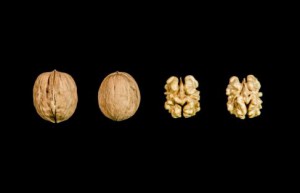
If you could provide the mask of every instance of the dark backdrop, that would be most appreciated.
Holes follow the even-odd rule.
[[[18,42],[20,71],[26,104],[22,117],[26,122],[12,122],[13,126],[21,124],[21,132],[28,143],[52,145],[64,143],[74,146],[95,147],[106,147],[112,145],[121,146],[128,144],[146,144],[151,147],[161,143],[173,145],[191,144],[187,147],[216,146],[221,147],[227,144],[236,145],[242,143],[250,146],[265,143],[272,146],[274,130],[275,99],[274,70],[277,56],[276,45],[272,32],[266,24],[255,24],[248,21],[244,25],[238,21],[231,23],[223,21],[219,18],[213,22],[203,22],[197,25],[191,22],[147,24],[119,22],[110,24],[98,24],[78,21],[53,23],[47,21],[20,26],[24,33]],[[55,69],[68,73],[74,78],[78,89],[78,106],[73,116],[67,121],[57,124],[50,123],[39,117],[33,106],[32,91],[34,81],[40,73]],[[115,122],[105,117],[99,109],[97,96],[99,87],[105,76],[116,71],[123,71],[132,75],[138,84],[141,92],[141,102],[138,110],[134,116],[127,120],[120,122]],[[262,114],[257,118],[241,120],[228,112],[226,106],[227,98],[225,91],[231,76],[238,76],[240,80],[250,74],[254,74],[262,84],[263,104]],[[171,76],[184,77],[191,74],[199,81],[201,111],[191,118],[184,118],[174,119],[164,108],[165,97],[164,90],[165,81]]]
[[[163,19],[145,18],[138,19],[138,15],[126,18],[109,15],[95,17],[99,10],[86,17],[76,17],[72,14],[65,17],[52,18],[55,13],[46,13],[44,17],[36,14],[29,18],[19,18],[20,24],[14,31],[13,35],[17,43],[9,45],[16,50],[10,60],[13,62],[10,81],[15,85],[11,88],[18,93],[10,92],[6,95],[14,99],[12,113],[4,112],[9,115],[12,121],[2,120],[9,125],[13,140],[8,140],[7,147],[14,146],[13,150],[7,148],[17,168],[25,169],[24,178],[31,174],[33,169],[40,171],[37,177],[52,173],[57,177],[61,169],[69,169],[71,175],[84,170],[101,174],[103,169],[108,169],[107,176],[116,175],[113,171],[124,171],[122,178],[132,173],[131,169],[135,168],[142,174],[148,174],[147,169],[154,172],[154,178],[159,177],[161,167],[169,170],[174,175],[178,170],[202,172],[196,169],[207,168],[212,176],[216,175],[212,170],[225,171],[220,179],[227,179],[227,174],[232,174],[232,168],[236,169],[238,177],[250,173],[259,178],[260,168],[268,168],[271,173],[277,172],[272,165],[276,159],[283,140],[274,126],[278,119],[274,119],[278,106],[285,103],[274,98],[279,91],[275,82],[279,80],[273,72],[279,55],[277,49],[276,19],[271,24],[270,17],[253,20],[251,12],[239,20],[239,15],[224,17],[213,13],[202,16],[197,10],[194,16],[182,19],[180,15],[175,18],[171,16]],[[74,78],[78,89],[78,106],[73,116],[67,121],[57,124],[50,123],[39,117],[33,105],[32,91],[35,80],[40,73],[55,69],[68,73]],[[116,71],[124,71],[130,73],[135,79],[139,86],[141,94],[141,101],[139,109],[133,117],[125,121],[115,122],[105,117],[99,109],[97,96],[100,84],[107,75]],[[235,75],[241,79],[252,73],[260,80],[263,104],[262,114],[257,118],[241,120],[228,112],[226,106],[227,98],[225,91],[230,77]],[[167,79],[171,76],[185,77],[192,74],[199,82],[201,111],[191,118],[174,119],[164,108],[165,97],[164,86]]]

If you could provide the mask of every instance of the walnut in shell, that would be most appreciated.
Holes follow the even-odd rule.
[[[200,112],[200,102],[199,104],[200,96],[200,91],[196,90],[198,86],[198,81],[191,75],[187,75],[184,80],[185,84],[183,84],[181,77],[180,80],[176,77],[174,76],[170,77],[167,81],[165,87],[166,92],[165,93],[167,101],[165,103],[165,109],[168,110],[171,114],[173,118],[177,118],[182,117],[182,113],[185,118],[188,118],[195,115],[199,110]]]
[[[98,98],[99,106],[101,111],[104,115],[112,120],[117,121],[122,121],[127,119],[133,116],[136,112],[139,106],[141,97],[138,85],[134,79],[131,75],[125,72],[114,72],[105,77],[100,86],[98,93]]]
[[[245,78],[243,80],[241,84],[238,78],[239,77],[234,76],[230,78],[229,83],[226,90],[226,94],[228,97],[227,108],[230,113],[241,119],[245,119],[246,114],[248,114],[248,118],[252,118],[260,115],[261,113],[260,109],[262,109],[262,100],[259,98],[262,96],[262,92],[259,92],[259,91],[261,87],[260,83],[256,77],[252,75],[248,75],[247,78],[247,82]]]
[[[34,84],[33,91],[33,98],[34,106],[38,114],[44,119],[53,123],[58,123],[64,121],[68,119],[72,116],[76,109],[78,100],[76,83],[70,75],[66,73],[55,70],[51,72],[45,72],[39,75],[36,80]]]

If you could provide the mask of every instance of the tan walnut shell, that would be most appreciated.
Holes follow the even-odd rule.
[[[174,118],[178,118],[182,117],[182,113],[185,118],[188,118],[196,115],[197,112],[200,111],[200,92],[201,91],[197,90],[198,86],[198,81],[191,75],[189,75],[184,78],[184,85],[181,78],[179,80],[176,76],[171,76],[167,81],[165,85],[165,88],[166,92],[164,93],[166,96],[166,101],[164,106],[166,110],[168,110],[172,117]]]
[[[262,92],[259,92],[261,85],[257,78],[256,77],[252,75],[248,75],[246,80],[245,77],[241,83],[240,82],[238,78],[239,77],[233,76],[230,78],[229,83],[226,89],[226,94],[228,97],[227,105],[227,109],[230,113],[235,115],[236,117],[241,119],[245,119],[247,113],[249,118],[253,118],[259,116],[261,113],[260,109],[262,109],[262,100],[259,98],[263,96]]]
[[[98,93],[98,100],[100,109],[103,114],[108,118],[115,121],[122,121],[127,119],[133,116],[136,112],[139,106],[141,98],[139,89],[138,85],[134,79],[131,75],[125,72],[114,72],[105,77],[100,86]]]
[[[45,72],[39,75],[36,80],[34,84],[33,91],[33,98],[34,106],[38,114],[44,119],[53,123],[59,123],[68,119],[72,116],[76,109],[78,100],[76,83],[70,75],[66,73],[55,70],[51,72]]]

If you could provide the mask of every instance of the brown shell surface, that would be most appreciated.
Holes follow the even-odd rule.
[[[55,123],[59,123],[68,119],[72,116],[76,109],[78,100],[76,83],[72,77],[68,73],[60,72],[55,70],[51,72],[46,72],[39,75],[36,80],[34,84],[33,91],[33,98],[34,106],[38,114],[44,119],[51,122]]]
[[[135,114],[139,106],[141,97],[138,85],[134,79],[131,75],[125,72],[114,72],[105,77],[100,86],[98,94],[98,100],[100,109],[103,114],[107,117],[115,121],[120,121],[125,120],[129,118]]]

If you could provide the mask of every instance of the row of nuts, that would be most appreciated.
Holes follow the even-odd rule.
[[[40,74],[35,81],[33,91],[33,98],[34,106],[38,114],[44,119],[54,123],[58,123],[67,120],[72,116],[76,109],[78,100],[76,84],[72,77],[66,73],[54,70],[54,71]],[[132,76],[124,72],[116,72],[108,75],[102,82],[99,89],[98,96],[99,106],[102,113],[107,117],[115,121],[120,121],[128,119],[136,113],[140,103],[140,93],[138,85]]]
[[[44,119],[54,123],[58,123],[69,119],[75,111],[78,103],[77,88],[74,80],[69,74],[55,70],[53,71],[40,74],[35,81],[33,89],[33,100],[34,106],[38,114]],[[102,113],[108,118],[115,121],[123,121],[133,116],[138,109],[141,98],[140,91],[138,85],[132,76],[125,72],[114,72],[105,77],[100,86],[98,93],[98,97],[99,107]],[[197,89],[199,85],[197,80],[191,75],[184,77],[184,84],[181,78],[171,76],[166,82],[165,89],[166,101],[164,106],[169,112],[173,118],[183,117],[188,118],[196,115],[200,110],[200,91]],[[245,78],[241,84],[236,76],[231,77],[226,92],[228,96],[227,108],[229,112],[239,118],[244,119],[246,114],[251,118],[259,116],[262,102],[260,98],[262,94],[259,90],[261,86],[258,80],[252,75],[247,75],[247,83]]]
[[[228,96],[227,109],[230,113],[230,114],[234,114],[237,118],[244,119],[247,113],[249,118],[253,118],[259,116],[261,113],[260,109],[262,109],[262,101],[260,97],[262,97],[262,92],[259,92],[261,85],[257,78],[252,75],[247,75],[247,82],[244,78],[241,84],[239,80],[236,76],[232,76],[229,81],[226,91],[226,95]],[[193,76],[189,75],[184,78],[186,84],[183,84],[182,79],[178,80],[178,78],[173,76],[168,79],[165,86],[165,94],[166,96],[165,109],[169,111],[169,112],[173,118],[177,118],[182,117],[182,113],[185,118],[193,117],[200,109],[200,91],[196,90],[198,86],[198,82]]]

